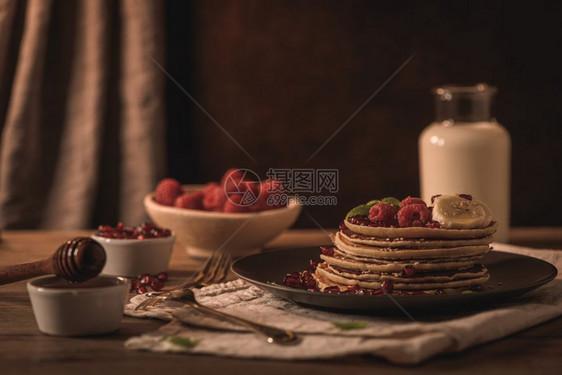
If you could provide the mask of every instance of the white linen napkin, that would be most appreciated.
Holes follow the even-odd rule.
[[[359,354],[371,354],[399,364],[416,364],[441,353],[458,352],[475,345],[498,339],[562,315],[562,276],[558,275],[557,279],[533,291],[484,311],[470,312],[441,316],[437,312],[430,318],[421,318],[414,321],[398,312],[393,316],[352,315],[323,311],[301,306],[267,293],[258,288],[239,280],[207,287],[196,292],[197,300],[203,304],[221,311],[262,323],[295,331],[302,340],[296,345],[284,346],[266,343],[264,338],[245,330],[202,315],[192,308],[183,308],[181,303],[171,301],[147,311],[135,311],[134,307],[147,297],[141,295],[133,297],[126,307],[125,314],[131,316],[163,319],[170,322],[153,332],[128,339],[125,343],[125,348],[161,352],[182,352],[192,354],[209,354],[245,358],[259,358],[283,360],[302,359],[317,359]],[[533,256],[547,261],[562,269],[562,251],[530,249],[510,245],[495,243],[493,249]],[[186,325],[171,316],[171,312],[176,313]]]

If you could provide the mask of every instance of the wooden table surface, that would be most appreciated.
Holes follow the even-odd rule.
[[[319,374],[351,374],[367,372],[374,374],[465,374],[504,373],[509,374],[532,373],[558,374],[562,365],[562,317],[500,340],[470,349],[462,353],[442,355],[414,367],[397,366],[370,356],[361,356],[319,361],[298,361],[290,362],[259,360],[246,360],[197,355],[175,355],[125,350],[122,343],[129,337],[156,330],[164,322],[124,317],[119,332],[99,337],[81,338],[66,338],[45,336],[38,331],[25,287],[25,281],[0,286],[0,374],[118,374],[170,374],[174,373],[191,374],[296,374],[306,375]],[[47,257],[64,241],[78,235],[90,235],[89,231],[3,231],[0,246],[0,265],[7,265]],[[512,231],[512,243],[541,248],[551,248],[562,249],[562,228],[517,228]],[[292,230],[268,244],[267,248],[310,246],[328,243],[327,235],[319,230]],[[200,266],[201,262],[189,258],[180,246],[175,247],[170,266],[171,285],[183,279]]]

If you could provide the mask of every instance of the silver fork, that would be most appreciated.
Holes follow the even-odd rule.
[[[210,284],[223,282],[227,278],[229,268],[232,261],[231,255],[221,251],[217,251],[208,259],[200,270],[193,276],[177,287],[163,292],[154,292],[150,293],[150,297],[135,307],[135,310],[143,310],[149,307],[172,298],[172,295],[177,292],[181,292],[192,287],[197,287],[206,286]]]
[[[177,291],[173,292],[171,298],[187,304],[196,310],[221,320],[243,326],[265,337],[269,343],[284,344],[293,344],[297,343],[297,337],[295,333],[289,330],[282,329],[254,322],[210,308],[201,304],[197,301],[193,292],[191,289],[187,288],[182,291]],[[182,319],[180,315],[175,311],[172,315],[173,316],[181,321]]]

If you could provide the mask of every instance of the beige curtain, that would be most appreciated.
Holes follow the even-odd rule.
[[[47,0],[0,0],[0,228],[87,228],[103,222],[120,220],[134,225],[144,219],[143,196],[152,189],[164,171],[165,138],[164,93],[165,77],[151,59],[164,65],[164,27],[165,1],[147,0],[83,0],[79,1]]]

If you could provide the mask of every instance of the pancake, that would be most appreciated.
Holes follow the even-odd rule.
[[[420,238],[416,239],[404,238],[382,238],[355,233],[348,229],[339,232],[340,236],[345,239],[356,244],[362,244],[370,246],[386,248],[408,248],[412,249],[417,248],[440,248],[464,246],[489,245],[493,240],[493,236],[487,236],[479,238],[463,239],[430,239]]]
[[[402,260],[393,261],[383,260],[376,260],[365,258],[352,258],[348,256],[344,256],[336,249],[334,256],[321,255],[320,257],[328,264],[361,271],[384,272],[402,272],[406,266],[412,267],[416,270],[422,271],[429,270],[446,270],[457,269],[466,267],[470,267],[481,262],[482,256],[466,257],[447,259],[434,259]]]
[[[475,285],[479,285],[485,282],[489,279],[489,275],[486,270],[484,274],[473,277],[461,279],[457,279],[446,281],[437,281],[425,280],[415,283],[409,282],[405,279],[393,281],[393,286],[395,290],[414,290],[418,291],[423,290],[450,289],[448,288],[463,290]],[[321,291],[329,286],[336,286],[343,290],[350,286],[358,285],[363,288],[376,290],[381,288],[382,279],[377,281],[373,279],[365,280],[360,280],[356,278],[347,277],[330,272],[324,264],[320,264],[313,275]]]
[[[392,248],[384,248],[372,247],[360,244],[356,244],[344,239],[338,231],[334,237],[334,245],[343,253],[369,258],[382,259],[417,259],[454,258],[483,255],[490,250],[489,245],[466,246],[462,246],[447,248],[430,248],[414,249]]]
[[[497,222],[491,222],[486,228],[464,229],[450,229],[438,228],[416,227],[375,227],[353,224],[346,220],[344,220],[345,226],[355,233],[379,238],[398,239],[469,239],[486,237],[492,235],[497,229]]]
[[[464,268],[453,270],[436,270],[417,272],[411,276],[404,275],[400,272],[392,273],[364,271],[357,271],[350,269],[337,266],[333,266],[325,262],[322,267],[325,271],[353,280],[381,282],[385,280],[391,280],[394,282],[412,283],[431,282],[444,282],[456,280],[470,279],[483,276],[488,273],[486,268],[479,264]]]

